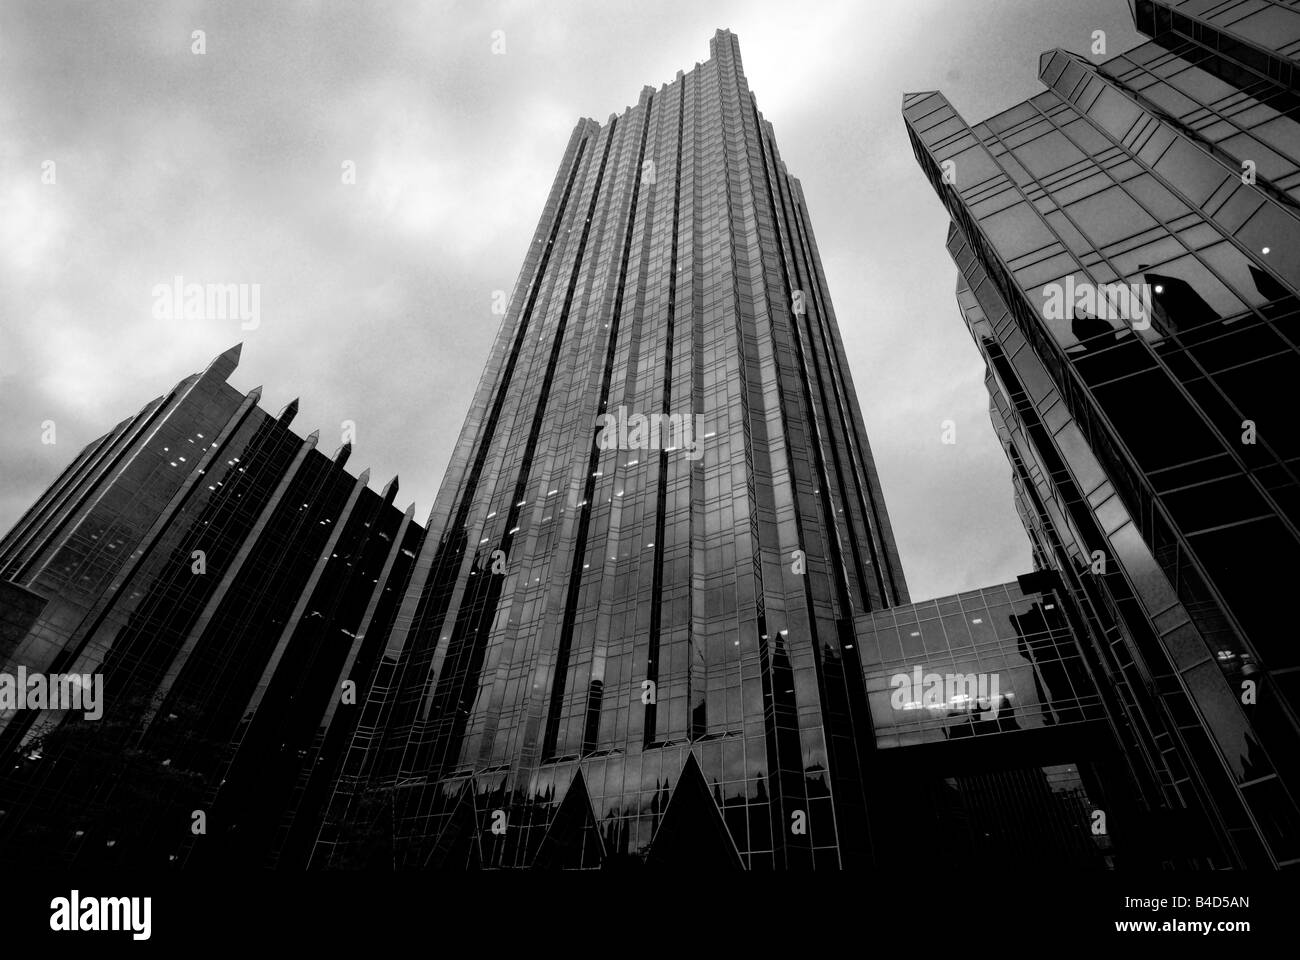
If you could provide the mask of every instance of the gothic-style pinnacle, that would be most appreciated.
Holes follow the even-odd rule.
[[[213,359],[212,364],[223,363],[227,363],[234,367],[238,365],[241,356],[242,348],[242,341],[235,344]]]

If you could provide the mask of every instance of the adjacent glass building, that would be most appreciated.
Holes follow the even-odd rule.
[[[876,863],[906,872],[963,872],[976,863],[999,869],[1095,869],[1151,867],[1162,861],[1160,845],[1152,842],[1152,831],[1166,824],[1167,812],[1145,808],[1128,772],[1083,641],[1079,607],[1055,571],[1044,570],[1007,583],[858,616],[856,626],[875,733],[871,775],[871,821],[877,825]]]
[[[1284,2],[1138,2],[1131,4],[1137,26],[1152,40],[1099,64],[1059,49],[1043,54],[1038,69],[1046,91],[979,124],[968,124],[937,91],[905,95],[903,113],[918,160],[953,219],[947,245],[959,269],[957,304],[987,363],[993,421],[1012,463],[1017,499],[1041,569],[1058,571],[1084,615],[1085,656],[1114,712],[1115,727],[1143,803],[1176,813],[1182,851],[1200,865],[1281,867],[1300,863],[1300,677],[1289,595],[1300,568],[1300,431],[1297,426],[1300,265],[1300,10]]]
[[[573,131],[432,514],[423,551],[382,661],[316,853],[316,865],[354,862],[352,850],[367,843],[402,867],[714,863],[762,869],[846,865],[869,855],[863,759],[872,737],[852,618],[908,599],[906,588],[800,185],[787,171],[747,85],[735,36],[721,29],[710,42],[710,58],[606,121],[582,120]]]
[[[788,173],[746,82],[735,35],[719,29],[708,58],[603,123],[584,118],[574,128],[426,527],[346,471],[347,445],[328,458],[289,430],[296,402],[274,417],[226,383],[239,354],[233,349],[89,446],[0,543],[0,671],[103,673],[108,702],[102,723],[41,709],[0,713],[0,858],[214,867],[879,869],[965,874],[995,869],[1284,866],[1300,862],[1297,662],[1285,610],[1300,561],[1295,404],[1300,278],[1300,107],[1295,84],[1300,12],[1286,3],[1134,4],[1150,42],[1098,65],[1057,49],[1041,58],[1045,93],[972,127],[937,92],[906,95],[903,113],[918,160],[950,213],[959,310],[986,362],[991,411],[1037,568],[1015,582],[911,604],[799,182]]]
[[[85,448],[0,543],[0,674],[101,674],[103,681],[102,717],[88,720],[75,711],[11,709],[0,713],[0,860],[143,866],[305,864],[324,802],[421,543],[422,527],[393,505],[396,478],[379,494],[344,469],[350,448],[346,443],[331,458],[316,450],[318,434],[302,439],[289,430],[298,401],[274,416],[258,408],[260,388],[244,395],[226,382],[239,360],[236,346]]]

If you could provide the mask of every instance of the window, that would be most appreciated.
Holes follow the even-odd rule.
[[[1117,185],[1067,207],[1064,211],[1092,241],[1095,246],[1101,247],[1125,237],[1137,234],[1157,226],[1156,221],[1134,204],[1129,196]]]
[[[1171,192],[1162,185],[1152,176],[1145,173],[1124,184],[1125,188],[1135,197],[1156,217],[1164,221],[1171,221],[1189,212],[1189,208]]]
[[[1180,190],[1195,204],[1202,205],[1227,177],[1227,172],[1219,163],[1184,139],[1176,138],[1164,155],[1155,165],[1155,171]]]
[[[979,224],[1005,260],[1010,260],[1053,242],[1054,238],[1035,210],[1028,203],[1020,202],[985,219]]]
[[[1025,167],[1040,180],[1086,158],[1084,154],[1057,129],[1042,136],[1015,149],[1016,156]]]
[[[1300,289],[1300,221],[1290,216],[1271,203],[1265,203],[1242,227],[1237,233],[1238,238],[1251,249],[1268,258],[1268,263],[1275,269],[1296,289]]]

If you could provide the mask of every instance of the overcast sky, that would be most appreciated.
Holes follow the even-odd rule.
[[[400,473],[399,505],[427,515],[499,320],[491,311],[494,290],[511,290],[572,127],[581,115],[603,120],[708,55],[708,40],[719,26],[738,34],[745,73],[791,172],[802,181],[912,595],[917,600],[1011,579],[1030,567],[1028,542],[1012,507],[1009,467],[989,424],[981,361],[954,305],[955,269],[944,248],[947,219],[910,152],[900,114],[902,92],[941,88],[972,123],[1041,91],[1035,73],[1040,52],[1058,46],[1087,55],[1094,30],[1105,30],[1111,54],[1137,43],[1125,0],[930,0],[439,3],[200,2],[98,3],[5,0],[0,10],[0,526],[5,531],[83,446],[235,342],[246,343],[234,386],[264,385],[263,405],[272,412],[299,395],[298,432],[320,428],[326,453],[336,448],[342,420],[356,421],[352,467],[370,465],[376,490]],[[241,331],[239,321],[155,319],[152,288],[179,275],[188,282],[260,284],[260,327]],[[957,422],[957,444],[939,442],[944,419]],[[55,420],[57,444],[40,443],[44,420]],[[206,53],[192,53],[194,30],[204,30]],[[504,31],[505,54],[493,54],[493,31]],[[342,183],[346,161],[355,164],[356,184]]]

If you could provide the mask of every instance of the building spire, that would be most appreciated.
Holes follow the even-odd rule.
[[[238,366],[242,348],[242,341],[234,345],[213,359],[204,371],[204,375],[211,374],[218,376],[224,381],[228,379],[230,375]]]

